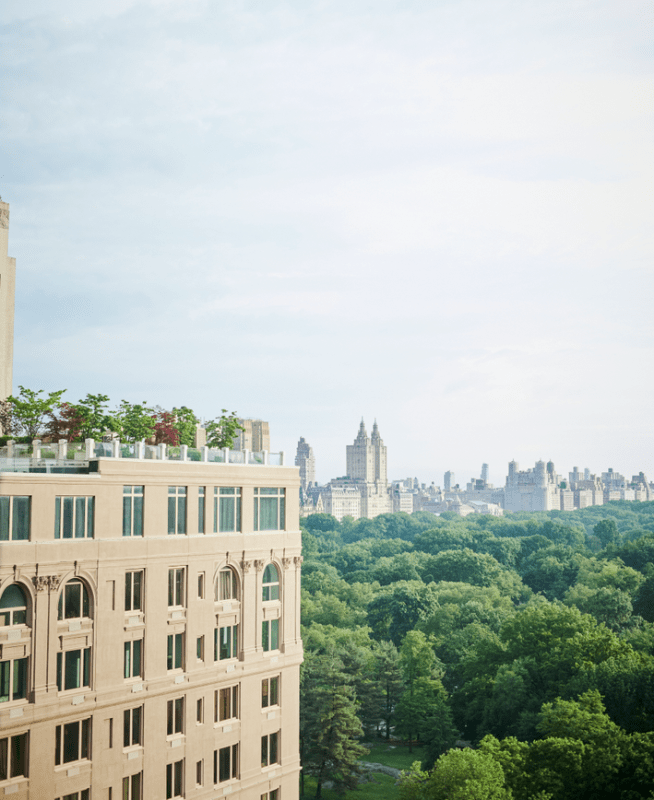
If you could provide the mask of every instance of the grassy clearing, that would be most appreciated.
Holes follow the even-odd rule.
[[[376,773],[371,776],[373,781],[360,784],[356,789],[347,791],[344,796],[346,800],[397,800],[399,793],[398,789],[395,785],[395,778],[382,774]],[[305,777],[305,800],[310,800],[315,797],[316,782],[314,778]],[[322,788],[322,800],[343,800],[343,796],[339,796],[333,789]]]
[[[368,744],[371,753],[362,759],[368,762],[380,763],[398,769],[409,769],[414,761],[423,761],[425,756],[423,747],[413,746],[413,752],[409,754],[409,749],[407,745],[396,743],[389,745],[385,743],[375,743],[371,746]]]

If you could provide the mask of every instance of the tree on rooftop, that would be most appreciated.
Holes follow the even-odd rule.
[[[239,423],[235,412],[228,413],[227,409],[222,409],[222,415],[206,423],[207,443],[209,447],[219,448],[232,447],[234,440],[240,431],[245,430]]]
[[[19,386],[20,393],[18,397],[11,395],[6,399],[11,403],[13,418],[25,435],[33,439],[37,437],[43,429],[45,420],[59,404],[62,396],[66,390],[62,390],[51,392],[42,397],[43,390],[36,391]]]

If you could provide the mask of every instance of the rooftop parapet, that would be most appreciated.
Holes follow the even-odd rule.
[[[268,466],[285,466],[284,452],[275,453],[205,447],[193,448],[186,446],[148,445],[144,442],[126,443],[115,440],[108,442],[95,442],[92,438],[78,443],[70,443],[63,439],[55,443],[44,443],[37,439],[30,444],[20,444],[10,440],[4,447],[0,447],[0,472],[59,473],[83,473],[88,471],[89,463],[103,458],[157,461],[163,462],[233,464]]]

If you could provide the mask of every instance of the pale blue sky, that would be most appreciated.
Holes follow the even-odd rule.
[[[488,461],[494,482],[502,484],[510,458],[526,466],[551,457],[562,473],[575,466],[654,474],[651,413],[653,346],[652,12],[650,3],[559,0],[512,2],[396,0],[106,2],[4,0],[1,28],[0,195],[11,204],[10,252],[18,261],[15,384],[67,390],[71,401],[90,391],[161,405],[187,404],[206,417],[224,408],[271,421],[272,447],[293,454],[300,435],[314,446],[321,481],[345,472],[345,450],[364,415],[369,429],[375,416],[388,447],[390,477],[415,476],[440,483],[447,468],[465,482]]]

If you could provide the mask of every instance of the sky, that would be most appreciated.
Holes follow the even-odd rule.
[[[302,0],[83,0],[4,0],[0,31],[0,196],[11,205],[9,254],[17,258],[14,386],[66,391],[71,403],[91,392],[166,407],[185,404],[207,419],[227,410],[270,421],[272,451],[284,450],[291,461],[300,435],[314,447],[319,482],[345,473],[345,445],[353,442],[362,416],[370,433],[375,418],[388,450],[389,478],[414,477],[440,485],[448,468],[463,484],[489,463],[491,481],[502,486],[511,458],[525,468],[550,458],[562,474],[575,467],[654,475],[651,396],[654,389],[653,76],[652,40],[654,12],[646,0]]]

